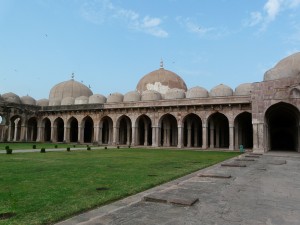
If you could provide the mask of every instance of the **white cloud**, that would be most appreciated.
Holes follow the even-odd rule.
[[[267,0],[262,9],[263,10],[252,12],[250,14],[250,18],[243,24],[246,26],[250,26],[250,27],[258,25],[260,25],[260,30],[262,31],[266,29],[269,24],[273,21],[275,21],[278,16],[283,12],[297,8],[300,4],[300,0]]]
[[[142,17],[136,12],[132,10],[119,7],[112,4],[110,0],[96,0],[90,1],[90,0],[85,2],[82,6],[81,15],[84,19],[90,22],[97,24],[101,24],[108,20],[112,19],[116,19],[123,22],[124,21],[130,29],[132,29],[149,34],[153,36],[163,38],[168,37],[168,32],[164,30],[161,26],[162,22],[162,19],[154,17],[146,16]]]

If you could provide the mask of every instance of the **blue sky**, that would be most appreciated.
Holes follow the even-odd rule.
[[[71,79],[71,74],[75,73],[75,80],[91,86],[91,90],[96,94],[108,95],[114,92],[124,93],[134,90],[141,77],[150,72],[159,68],[161,57],[165,68],[178,74],[184,79],[188,87],[201,86],[209,90],[222,82],[234,89],[241,83],[262,81],[264,73],[284,57],[300,50],[300,0],[181,0],[25,0],[0,0],[0,94],[12,92],[20,96],[30,95],[36,99],[48,98],[50,90],[57,83]]]

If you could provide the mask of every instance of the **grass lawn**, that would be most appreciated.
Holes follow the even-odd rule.
[[[33,149],[33,145],[37,146],[36,147],[36,149],[42,149],[40,148],[50,149],[61,148],[65,148],[69,147],[73,148],[74,146],[77,147],[84,147],[87,145],[73,144],[55,143],[41,143],[35,142],[31,143],[13,142],[1,142],[0,145],[0,151],[5,149],[6,146],[10,146],[8,147],[13,150],[17,150],[22,149],[20,150],[27,149]]]
[[[238,152],[208,152],[180,150],[171,150],[116,149],[112,150],[70,151],[39,153],[13,153],[12,155],[0,154],[0,213],[12,212],[16,215],[10,219],[0,220],[0,225],[7,224],[14,225],[27,224],[50,224],[87,210],[142,191],[197,170],[238,155]],[[109,189],[104,191],[95,190],[103,187]]]

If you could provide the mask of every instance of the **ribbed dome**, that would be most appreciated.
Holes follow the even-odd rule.
[[[119,93],[114,93],[110,94],[107,98],[107,103],[118,103],[123,102],[123,95]]]
[[[282,79],[280,78],[295,77],[300,76],[300,52],[298,52],[287,57],[278,62],[273,68],[267,71],[264,75],[264,81],[271,80]]]
[[[186,98],[205,98],[209,96],[207,95],[209,95],[207,90],[204,88],[197,86],[195,87],[194,87],[190,89],[186,92]]]
[[[177,89],[175,88],[173,89],[169,89],[164,96],[165,99],[181,99],[185,98],[185,91],[181,89]]]
[[[102,104],[106,102],[106,97],[102,95],[98,94],[95,94],[89,97],[89,104]]]
[[[140,96],[139,92],[135,91],[133,91],[126,93],[124,96],[124,97],[123,101],[126,102],[136,102],[141,100],[141,94]]]
[[[167,90],[175,88],[184,90],[185,92],[187,89],[187,87],[183,79],[179,76],[173,72],[164,69],[161,64],[161,68],[152,72],[151,72],[143,77],[138,83],[136,88],[139,93],[143,93],[144,91],[151,90],[157,91],[162,94],[166,94]]]
[[[148,91],[144,91],[142,94],[141,100],[144,101],[152,101],[161,100],[162,98],[161,94],[159,92],[152,90],[146,90]]]
[[[37,100],[36,104],[39,106],[48,106],[49,104],[49,100],[47,99],[39,99],[41,100]]]
[[[30,96],[26,95],[28,96],[24,96],[20,98],[22,103],[23,104],[32,105],[36,105],[36,100]]]
[[[2,95],[2,97],[4,100],[5,101],[18,104],[21,104],[21,100],[19,96],[11,92],[7,93],[6,93]]]
[[[66,97],[62,99],[61,104],[62,105],[74,105],[75,101],[75,98],[71,97]]]
[[[92,92],[87,86],[72,79],[71,80],[59,83],[52,88],[49,95],[49,104],[50,106],[59,104],[58,103],[58,102],[67,97],[72,97],[76,99],[77,97],[84,96],[88,97],[94,94]]]
[[[211,89],[210,94],[211,97],[220,97],[231,96],[233,95],[233,91],[229,86],[222,84],[219,85]]]
[[[79,96],[81,97],[77,97],[75,100],[75,104],[77,105],[78,104],[88,104],[89,100],[89,97],[85,96]]]
[[[251,95],[252,85],[251,83],[243,83],[245,84],[241,84],[237,87],[236,88],[234,94],[234,95],[241,96]]]

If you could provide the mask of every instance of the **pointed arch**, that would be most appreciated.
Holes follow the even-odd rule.
[[[105,116],[101,119],[100,123],[100,127],[99,138],[100,141],[99,142],[100,144],[111,145],[112,143],[113,137],[112,139],[113,133],[113,121],[109,116]]]
[[[119,127],[119,130],[118,143],[122,145],[130,145],[132,140],[131,134],[132,132],[132,125],[131,120],[128,116],[124,115],[123,115],[118,119],[117,123],[117,127]]]
[[[229,148],[229,121],[227,117],[223,114],[219,112],[218,112],[211,114],[208,120],[208,144],[210,148]]]
[[[298,151],[299,147],[299,111],[294,105],[283,102],[274,104],[267,109],[265,114],[267,141],[267,150],[281,150]]]
[[[30,118],[27,122],[27,141],[30,141],[35,142],[37,139],[37,119],[34,117]]]
[[[151,120],[147,115],[143,114],[138,117],[136,121],[136,126],[134,127],[137,127],[136,138],[137,145],[151,146],[152,144],[152,125]]]
[[[170,114],[166,114],[162,116],[159,121],[160,133],[160,140],[159,142],[160,146],[168,147],[173,146],[177,146],[178,142],[178,127],[176,118],[172,115]]]
[[[82,121],[82,126],[81,126],[83,130],[83,142],[86,143],[91,143],[93,142],[94,130],[94,124],[93,120],[90,116],[86,116]]]
[[[186,115],[183,120],[183,145],[186,147],[197,147],[202,146],[202,122],[199,116],[193,113]]]
[[[239,149],[239,145],[243,145],[244,148],[252,149],[253,147],[253,132],[252,121],[252,117],[251,113],[247,112],[243,112],[236,116],[235,121],[234,119],[235,137],[235,149]]]

